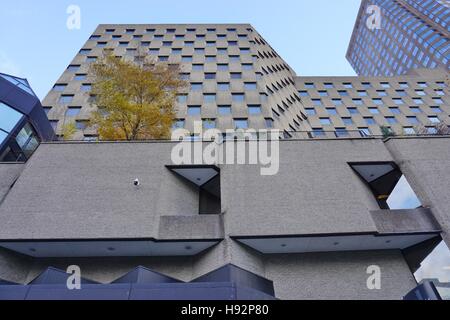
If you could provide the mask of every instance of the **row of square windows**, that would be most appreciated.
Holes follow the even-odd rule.
[[[217,105],[217,111],[219,115],[232,115],[232,105]],[[82,109],[82,106],[71,106],[67,108],[65,115],[67,116],[74,117],[79,115]],[[248,114],[253,115],[258,115],[262,113],[262,109],[261,105],[257,104],[251,105],[250,103],[247,107]],[[187,114],[193,116],[201,115],[201,106],[188,106],[187,110]],[[51,109],[51,107],[43,107],[47,114]]]
[[[311,137],[315,138],[327,136],[327,133],[333,133],[337,138],[344,137],[349,137],[351,132],[345,128],[338,128],[334,131],[326,131],[322,128],[313,128],[311,133]],[[361,137],[366,137],[374,135],[370,129],[361,126],[358,130]],[[416,135],[418,132],[412,127],[403,127],[403,133],[407,135]],[[430,127],[425,127],[427,134],[433,135],[438,133],[437,127],[432,126]],[[388,127],[384,127],[387,129],[392,132],[393,132],[392,128]],[[449,129],[450,131],[450,126]]]
[[[166,40],[165,35],[159,34],[155,34],[157,35],[153,35],[153,40],[157,40],[160,41],[164,39]],[[217,34],[215,35],[218,40],[226,40],[228,35],[224,34],[220,33],[222,34]],[[174,37],[175,40],[184,40],[186,36],[184,35],[186,34],[175,34]],[[246,40],[248,39],[248,35],[246,34],[238,34],[237,37],[240,40]],[[206,34],[196,34],[195,38],[200,40],[206,38]],[[101,39],[102,35],[92,35],[89,40],[97,40]],[[132,35],[134,40],[139,40],[143,38],[144,36],[140,34],[136,35]],[[111,38],[117,40],[122,39],[122,35],[115,34],[111,36],[113,37]]]
[[[348,89],[353,89],[356,84],[349,82],[343,82],[342,84],[338,84],[329,82],[326,82],[321,85],[326,89],[332,89],[336,87],[341,86]],[[365,89],[369,89],[372,88],[377,87],[377,85],[370,82],[362,82],[358,85]],[[382,88],[387,89],[393,86],[395,87],[392,83],[388,82],[380,82],[378,86]],[[302,85],[307,89],[316,89],[316,83],[310,82],[306,82]],[[406,82],[398,82],[398,87],[405,89],[410,87],[410,83]],[[426,82],[417,82],[417,86],[421,88],[426,88],[430,86],[430,84]],[[436,81],[435,84],[440,87],[446,87],[445,82],[443,81]]]
[[[247,47],[239,47],[241,54],[251,54],[251,49]],[[96,47],[99,48],[106,48],[109,42],[103,41],[101,42],[97,42]],[[118,47],[128,47],[131,43],[128,41],[118,41]],[[162,41],[162,47],[173,47],[173,42],[171,41]],[[206,41],[206,47],[215,47],[218,43],[215,41]],[[189,47],[194,47],[196,42],[192,41],[184,41],[184,46]],[[228,46],[232,47],[235,46],[239,46],[238,41],[228,41]],[[86,48],[80,50],[80,54],[85,54],[90,52],[93,50]],[[152,42],[146,41],[140,43],[144,47],[149,47]],[[222,52],[226,52],[223,50],[228,50],[228,48],[219,48]],[[157,49],[159,50],[159,48],[150,48],[150,50]],[[172,48],[180,50],[183,48]],[[201,47],[200,50],[205,48]],[[129,48],[132,49],[138,49],[136,48]]]
[[[409,123],[413,125],[417,125],[421,123],[420,122],[419,119],[415,116],[407,116],[406,118]],[[319,120],[322,126],[323,125],[332,125],[333,123],[331,119],[327,117],[320,117]],[[438,124],[442,122],[441,119],[440,120],[438,116],[428,116],[428,122],[434,124]],[[367,125],[375,125],[377,124],[376,120],[372,117],[364,117],[364,119]],[[339,118],[344,122],[345,125],[353,125],[354,123],[352,119],[353,118],[345,117],[341,117],[343,118]],[[399,123],[397,119],[394,117],[384,117],[387,123],[391,124],[395,124]]]
[[[371,98],[371,102],[376,105],[383,105],[385,104],[382,98]],[[311,99],[312,103],[316,106],[323,106],[323,102],[322,99]],[[391,98],[394,103],[398,105],[404,104],[406,102],[401,98]],[[424,104],[424,102],[422,98],[418,97],[413,97],[412,100],[415,104]],[[442,104],[445,102],[439,97],[433,97],[431,98],[435,104]],[[352,99],[352,103],[355,105],[363,105],[363,99]],[[336,105],[341,105],[343,104],[342,99],[332,99],[333,104]]]
[[[324,90],[313,91],[318,95],[323,97],[327,97],[329,96],[329,92],[325,90]],[[423,96],[427,95],[424,89],[415,89],[414,91],[416,95]],[[386,90],[377,90],[376,92],[378,96],[383,97],[389,96]],[[408,96],[407,91],[403,90],[395,90],[396,94],[399,96]],[[309,91],[304,90],[300,90],[299,92],[300,96],[306,97],[311,96]],[[442,89],[434,89],[435,94],[440,96],[444,96],[445,94],[444,90]],[[368,96],[368,94],[366,90],[359,90],[355,92],[360,96]],[[338,94],[342,96],[349,96],[348,91],[342,90],[338,90]]]
[[[311,116],[316,115],[318,111],[314,108],[305,108],[306,113]],[[442,109],[438,106],[429,106],[430,110],[435,113],[443,113]],[[394,114],[402,114],[400,108],[396,107],[389,107],[389,111]],[[415,106],[411,107],[409,107],[409,110],[414,113],[421,113],[424,111],[420,108]],[[350,114],[358,114],[360,113],[358,109],[354,107],[348,107],[347,110]],[[336,108],[326,108],[327,113],[331,115],[337,115],[338,113]],[[375,107],[371,107],[367,110],[372,114],[380,114],[380,110]]]
[[[178,31],[181,32],[178,28],[166,28],[163,32],[169,34],[174,34]],[[198,28],[184,28],[184,31],[181,33],[194,33],[198,32]],[[134,34],[137,30],[138,29],[132,28],[127,28],[122,31],[126,34]],[[106,34],[112,34],[116,32],[116,29],[112,28],[106,28],[104,32]],[[155,33],[157,30],[157,28],[146,28],[144,33]],[[238,30],[239,29],[233,27],[225,28],[226,32],[237,32]],[[217,32],[217,28],[206,28],[206,33],[215,33]],[[249,28],[245,28],[249,32],[253,32],[253,29]],[[99,37],[99,35],[95,35],[92,37]],[[159,28],[158,31],[160,31]]]
[[[75,95],[73,94],[62,94],[58,100],[60,104],[69,104],[73,102]],[[216,102],[217,97],[217,93],[203,93],[203,99],[205,103],[211,103]],[[231,93],[231,97],[233,102],[246,102],[246,93]],[[177,103],[186,103],[188,99],[188,94],[179,94],[177,97]],[[249,91],[256,91],[256,83],[246,84]],[[267,94],[263,93],[259,93],[260,97],[263,102],[267,102]],[[229,90],[229,84],[219,84],[224,91]],[[90,85],[84,87],[84,91],[89,91]],[[92,99],[95,99],[95,96],[91,96]]]

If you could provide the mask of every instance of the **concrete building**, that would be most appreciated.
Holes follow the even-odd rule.
[[[449,75],[444,69],[417,69],[411,71],[409,75],[389,77],[295,77],[297,89],[308,118],[308,122],[313,131],[306,133],[294,133],[294,136],[309,137],[334,137],[383,135],[381,127],[385,127],[396,135],[435,134],[439,131],[443,133],[450,133],[450,108]],[[293,126],[291,130],[297,129]]]
[[[359,76],[391,76],[407,74],[412,68],[433,68],[440,67],[450,71],[450,9],[447,2],[432,0],[428,1],[418,0],[363,0],[359,11],[347,54],[347,58]]]
[[[405,77],[297,77],[294,72],[250,25],[240,25],[100,25],[58,81],[43,103],[58,135],[66,121],[76,121],[79,131],[76,138],[83,141],[41,143],[28,162],[0,163],[0,299],[340,299],[402,299],[424,279],[434,279],[444,289],[447,277],[450,237],[450,206],[448,173],[450,169],[449,104],[448,77],[445,70],[417,70]],[[177,127],[193,130],[193,120],[212,120],[217,129],[281,129],[283,139],[270,141],[279,147],[278,172],[270,176],[261,175],[261,166],[238,164],[236,153],[229,153],[231,162],[214,161],[208,164],[174,163],[173,152],[180,142],[96,142],[94,129],[84,127],[91,111],[89,64],[109,49],[116,55],[132,60],[142,47],[161,61],[181,65],[183,77],[191,82],[191,88],[179,94]],[[217,157],[243,146],[248,150],[255,141],[228,141],[211,144],[207,141],[182,142],[194,150],[214,150]],[[67,290],[67,272],[69,266],[79,266],[83,278],[81,290]],[[393,132],[407,134],[383,139],[379,126],[389,126]],[[368,278],[380,270],[381,286],[372,287]],[[430,271],[425,262],[437,255],[442,258],[431,263],[445,274]]]
[[[138,281],[134,298],[225,298],[206,289],[211,283],[230,282],[230,287],[246,291],[226,297],[298,299],[400,299],[417,285],[413,273],[442,240],[450,244],[449,179],[444,179],[450,168],[449,137],[401,137],[385,141],[376,138],[301,140],[280,140],[280,171],[274,176],[261,176],[258,165],[174,166],[170,157],[174,142],[131,142],[116,143],[76,142],[42,143],[27,164],[0,164],[2,190],[0,200],[0,279],[22,285],[0,285],[0,298],[55,297],[123,297],[124,283],[135,283],[126,272],[152,274]],[[87,287],[76,293],[67,290],[64,276],[52,267],[65,271],[70,264],[80,266]],[[369,290],[367,269],[372,265],[381,268],[381,289]],[[405,201],[396,190],[404,174],[413,191],[409,192],[415,201]],[[159,294],[147,296],[139,290],[155,289],[157,283]],[[166,296],[169,289],[178,294]],[[140,183],[137,187],[133,182],[137,177]],[[198,294],[185,296],[193,290]]]
[[[133,60],[142,50],[155,59],[170,64],[180,65],[182,70],[181,77],[192,84],[179,97],[177,126],[193,131],[193,121],[208,121],[208,125],[219,129],[250,128],[260,129],[277,127],[283,130],[289,130],[289,124],[293,125],[295,120],[301,130],[309,130],[304,111],[295,87],[294,72],[287,64],[250,24],[215,25],[100,25],[73,60],[42,103],[48,111],[48,116],[59,135],[62,126],[67,121],[75,121],[79,130],[76,139],[91,139],[97,133],[85,126],[94,107],[89,102],[91,98],[89,92],[92,79],[89,73],[89,64],[101,57],[106,49],[118,56]],[[283,108],[285,113],[275,120],[272,109]]]

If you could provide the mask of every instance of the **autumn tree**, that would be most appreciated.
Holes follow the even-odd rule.
[[[150,60],[147,55],[139,54],[133,62],[110,55],[107,55],[91,65],[91,74],[94,76],[91,93],[95,98],[92,103],[98,110],[92,113],[89,125],[97,129],[100,140],[131,140],[162,139],[169,138],[172,125],[175,119],[175,112],[174,107],[178,91],[185,86],[185,82],[179,79],[179,67]]]

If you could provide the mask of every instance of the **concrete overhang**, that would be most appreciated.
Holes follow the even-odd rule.
[[[0,247],[29,256],[36,258],[68,258],[77,257],[81,258],[96,257],[147,257],[158,256],[162,257],[167,256],[194,256],[217,245],[222,239],[184,240],[164,240],[164,241],[152,239],[115,239],[85,240],[82,239],[78,240],[31,240],[9,241],[0,241]]]
[[[431,233],[391,234],[362,233],[348,234],[330,234],[279,236],[265,236],[261,237],[255,236],[251,237],[239,236],[231,237],[240,243],[252,248],[263,254],[311,253],[318,252],[332,252],[386,250],[403,250],[439,236],[439,233],[433,232]]]

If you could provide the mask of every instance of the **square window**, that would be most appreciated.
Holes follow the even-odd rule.
[[[349,132],[344,128],[336,128],[335,135],[336,133],[336,137],[345,137],[349,136]]]
[[[437,104],[443,104],[443,100],[440,98],[433,98],[433,102]]]
[[[298,91],[298,92],[301,97],[305,97],[309,96],[308,91]]]
[[[305,83],[305,88],[310,89],[314,89],[315,87],[314,83]]]
[[[203,84],[201,83],[192,83],[191,86],[191,90],[194,91],[202,91],[203,89]]]
[[[413,98],[414,103],[417,104],[423,104],[423,100],[420,98]]]
[[[377,94],[382,97],[385,96],[387,96],[387,94],[385,90],[377,90]]]
[[[246,119],[234,119],[234,123],[235,129],[248,129],[248,120]]]
[[[205,79],[208,80],[212,80],[216,79],[216,73],[205,73]]]
[[[194,46],[194,42],[192,41],[185,41],[184,43],[186,47],[193,47]]]
[[[191,62],[193,61],[193,57],[191,56],[182,56],[182,62]]]
[[[201,107],[199,106],[188,106],[188,107],[187,111],[188,115],[193,116],[197,116],[201,114]]]
[[[83,91],[91,91],[92,89],[92,85],[90,84],[82,84],[81,89]]]
[[[129,44],[129,42],[119,42],[119,47],[127,47]]]
[[[220,71],[228,71],[229,69],[229,65],[227,64],[218,64],[217,66],[217,70]]]
[[[306,108],[305,110],[307,115],[314,116],[312,115],[316,115],[316,112],[314,108]]]
[[[393,102],[398,105],[400,105],[404,103],[402,99],[403,98],[393,98]]]
[[[266,128],[270,128],[269,129],[274,127],[274,120],[270,118],[266,118],[265,120],[266,126]]]
[[[230,57],[229,55],[230,62],[240,62],[240,56],[236,55],[231,55]]]
[[[254,70],[253,69],[253,64],[242,64],[242,69],[248,71]]]
[[[154,55],[159,54],[159,48],[150,48],[149,51],[150,54],[156,54]]]
[[[203,97],[204,103],[215,103],[216,99],[216,95],[214,94],[204,94]]]
[[[419,96],[425,96],[426,95],[424,90],[415,90],[415,93]]]
[[[378,109],[379,108],[368,108],[370,113],[375,114],[379,114],[380,113]]]
[[[81,66],[79,65],[69,65],[67,69],[67,71],[72,72],[78,71],[79,70]]]
[[[386,121],[390,124],[396,124],[397,122],[398,121],[394,118],[396,117],[386,117]]]
[[[81,49],[79,52],[79,54],[84,55],[89,54],[91,51],[91,49]]]
[[[172,50],[172,54],[178,55],[182,53],[182,49],[180,48],[173,48]]]
[[[343,121],[345,125],[353,125],[353,120],[350,118],[342,118]]]
[[[410,110],[414,113],[421,113],[421,109],[418,107],[410,107]]]
[[[348,96],[348,92],[345,90],[339,90],[338,93],[340,96]]]
[[[374,98],[373,97],[372,102],[376,105],[382,105],[383,103],[382,99]]]
[[[328,92],[326,91],[318,91],[319,95],[319,96],[324,97],[328,96]]]
[[[248,105],[248,113],[251,115],[261,114],[262,110],[261,112],[261,106],[259,105]]]
[[[169,56],[159,56],[158,58],[160,62],[167,62],[169,60]]]
[[[331,120],[328,118],[320,118],[320,123],[323,125],[331,125]]]
[[[151,43],[150,41],[142,41],[141,44],[142,47],[149,47]]]
[[[76,128],[76,129],[81,130],[85,130],[87,127],[88,122],[83,120],[80,120],[75,122]]]
[[[343,86],[348,89],[352,89],[353,87],[352,83],[343,83]]]
[[[182,95],[178,95],[177,98],[177,102],[180,103],[186,103],[187,101],[188,95],[184,94],[180,94]]]
[[[351,108],[347,108],[348,112],[351,114],[357,114],[359,113],[357,109],[358,108],[354,108],[350,107]]]
[[[250,82],[252,83],[246,83],[244,84],[245,90],[252,91],[257,90],[257,83],[256,83]]]
[[[74,95],[62,95],[59,100],[59,103],[64,104],[66,104],[71,103],[74,97]]]
[[[245,100],[245,94],[241,93],[233,93],[232,96],[233,101],[236,102],[244,102]]]
[[[331,89],[335,87],[334,86],[333,83],[324,83],[324,87],[327,89]]]
[[[440,119],[436,116],[428,116],[428,120],[432,123],[437,124],[441,122]]]
[[[374,125],[376,124],[375,120],[371,117],[366,117],[364,118],[368,126],[369,125]]]
[[[325,136],[325,131],[323,129],[319,128],[313,128],[312,131],[312,136],[315,137],[320,137]]]
[[[232,80],[233,79],[242,79],[242,73],[238,72],[234,72],[230,74]]]
[[[409,127],[405,127],[404,130],[403,130],[405,134],[410,135],[415,135],[416,133],[414,129],[415,128]]]
[[[205,61],[208,62],[216,62],[216,56],[206,56]]]
[[[193,64],[192,66],[192,70],[195,71],[203,71],[204,65],[202,64]]]
[[[353,104],[358,105],[362,105],[363,103],[361,99],[352,99]]]
[[[337,106],[344,104],[342,103],[342,99],[332,99],[333,104]]]
[[[230,115],[231,113],[231,106],[227,105],[221,105],[223,106],[218,106],[218,113],[221,115]]]
[[[202,120],[203,128],[208,130],[209,129],[215,129],[216,127],[216,120],[214,119],[204,119]]]
[[[419,124],[419,122],[417,118],[418,117],[412,116],[408,116],[407,118],[409,123],[414,124]]]
[[[333,115],[337,115],[336,109],[334,108],[326,108],[328,114]]]
[[[204,54],[205,50],[204,48],[195,48],[194,51],[196,54]]]
[[[230,89],[230,84],[227,82],[220,82],[222,83],[218,83],[218,90],[221,91],[229,91]]]
[[[55,84],[53,88],[54,91],[60,92],[64,91],[67,86],[67,84]]]
[[[400,114],[400,112],[399,108],[395,107],[391,107],[389,108],[392,113],[396,114]]]
[[[433,107],[430,107],[433,112],[438,113],[442,113],[442,109],[441,111],[440,107],[436,106],[431,106]]]
[[[321,99],[312,99],[313,104],[316,106],[322,106],[322,104]]]
[[[76,116],[80,113],[81,109],[81,107],[69,107],[66,112],[66,116]]]
[[[367,92],[364,90],[358,90],[357,92],[359,96],[367,97],[365,96],[367,96]]]
[[[81,81],[86,80],[87,76],[87,74],[76,74],[74,78],[74,80],[79,81]]]
[[[217,50],[217,54],[222,55],[226,55],[228,52],[227,48],[218,48]]]

